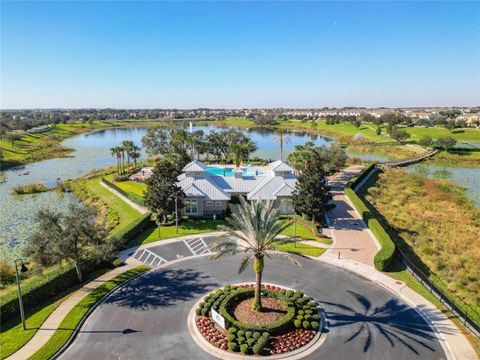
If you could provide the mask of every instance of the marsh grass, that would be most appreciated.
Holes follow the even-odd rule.
[[[369,188],[366,198],[390,226],[394,229],[398,244],[408,253],[418,258],[423,271],[430,275],[431,279],[444,283],[447,290],[461,299],[480,314],[480,273],[478,265],[480,261],[480,249],[477,244],[480,237],[480,212],[466,196],[463,188],[447,180],[435,180],[426,178],[414,173],[406,173],[400,170],[389,170],[381,174],[375,186]]]
[[[49,190],[46,186],[40,183],[32,183],[28,184],[22,185],[17,185],[12,188],[12,194],[14,195],[18,195],[31,194],[45,192]]]

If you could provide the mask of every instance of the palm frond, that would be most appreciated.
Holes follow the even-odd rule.
[[[251,263],[252,255],[247,255],[249,256],[245,256],[242,260],[239,267],[238,272],[240,274],[244,272],[249,264]]]
[[[210,259],[215,260],[216,260],[222,257],[228,256],[232,256],[242,252],[242,248],[238,247],[236,243],[227,241],[222,241],[224,242],[218,242],[211,245],[210,248],[211,251],[215,253],[210,256]]]
[[[283,258],[287,260],[293,264],[297,266],[301,266],[301,263],[299,262],[290,255],[292,255],[299,256],[297,257],[304,258],[308,258],[302,254],[290,252],[275,252],[275,255]]]

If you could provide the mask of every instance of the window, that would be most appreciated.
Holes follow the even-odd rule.
[[[196,214],[198,213],[197,200],[186,200],[185,203],[185,213],[188,214]]]
[[[212,201],[207,201],[206,204],[208,206],[213,206],[214,204],[214,202]]]
[[[215,201],[215,206],[222,206],[222,202],[220,201]]]

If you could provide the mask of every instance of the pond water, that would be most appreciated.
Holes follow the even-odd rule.
[[[417,171],[418,167],[425,169],[428,173],[428,177],[433,178],[446,178],[457,183],[465,188],[468,198],[472,200],[477,207],[480,207],[480,168],[452,167],[447,167],[435,165],[423,165],[413,165],[405,167],[405,170],[410,172]]]
[[[80,177],[96,169],[114,165],[117,161],[110,153],[110,148],[118,145],[124,140],[132,140],[136,145],[141,146],[141,140],[148,130],[140,128],[109,129],[81,135],[67,139],[62,143],[66,147],[74,149],[70,158],[51,159],[27,165],[21,168],[4,171],[5,181],[0,186],[0,257],[11,259],[19,254],[21,247],[34,230],[34,216],[39,209],[46,208],[57,211],[66,211],[69,204],[77,199],[72,195],[50,192],[31,195],[15,196],[11,195],[12,188],[16,185],[20,185],[35,182],[41,182],[53,188],[58,180],[63,181]],[[255,142],[260,149],[252,155],[274,160],[279,158],[279,144],[274,141],[275,135],[272,131],[247,130],[243,130]],[[297,146],[311,140],[318,145],[325,146],[333,142],[324,137],[299,133],[292,133],[284,146],[285,157]],[[219,130],[214,126],[194,126],[195,130],[202,130],[207,133],[211,130]]]
[[[57,211],[66,211],[69,203],[77,200],[72,195],[50,192],[32,195],[15,196],[11,195],[12,186],[36,182],[41,182],[53,187],[58,180],[63,181],[80,177],[94,170],[114,165],[117,161],[110,153],[110,148],[118,145],[124,140],[132,140],[136,145],[141,146],[141,140],[147,130],[140,128],[109,129],[81,135],[67,139],[63,142],[64,146],[74,149],[72,157],[47,160],[28,165],[24,167],[3,172],[5,180],[0,186],[0,257],[11,259],[19,254],[22,246],[34,230],[34,217],[39,208],[47,208]],[[277,160],[280,156],[279,146],[274,131],[262,129],[242,129],[257,145],[259,149],[251,156],[258,156],[265,159]],[[303,145],[306,141],[311,141],[320,146],[328,146],[333,140],[320,136],[296,132],[286,135],[287,140],[284,146],[284,157],[286,158],[296,145]],[[354,156],[369,160],[383,160],[386,158],[373,154],[354,154]],[[219,130],[214,126],[194,126],[195,130],[203,130],[206,134],[211,130]],[[146,155],[142,151],[142,157]]]

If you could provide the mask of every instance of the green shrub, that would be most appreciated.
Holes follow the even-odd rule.
[[[233,342],[237,339],[236,338],[235,334],[232,333],[227,336],[227,339],[229,342]]]
[[[252,331],[246,331],[245,334],[245,336],[247,339],[252,337]]]
[[[238,351],[238,347],[237,343],[233,342],[229,342],[228,345],[228,349],[232,351],[236,352]]]
[[[241,344],[245,343],[246,339],[244,336],[239,336],[237,339],[237,343],[240,344]]]
[[[294,295],[294,291],[292,290],[287,290],[285,294],[287,297],[292,297]]]
[[[316,314],[314,314],[313,316],[312,314],[312,319],[316,321],[319,321],[320,319],[320,315]]]
[[[300,328],[302,325],[302,321],[298,319],[296,320],[294,320],[294,325],[296,328]]]
[[[281,295],[285,295],[286,291],[285,289],[280,289],[279,292]]]
[[[303,321],[303,323],[302,324],[304,329],[309,330],[311,327],[311,325],[309,321]]]
[[[240,351],[245,354],[247,353],[249,346],[248,344],[242,344],[240,347]]]
[[[298,315],[296,319],[302,321],[304,320],[304,316],[302,315]]]
[[[315,301],[311,301],[306,304],[312,307],[316,307],[317,305]]]
[[[132,240],[141,233],[148,228],[152,226],[153,222],[151,220],[151,213],[147,212],[120,230],[116,235],[117,237],[122,238],[126,243]]]
[[[263,337],[268,339],[270,337],[270,333],[268,332],[263,332],[262,334],[262,338]]]
[[[311,326],[313,330],[318,330],[320,324],[318,322],[314,321],[312,323],[311,321]]]
[[[241,337],[239,336],[244,336],[245,335],[245,331],[241,330],[240,329],[237,333],[237,336]]]
[[[310,315],[311,315],[313,314],[313,310],[312,310],[308,309],[310,310],[305,310],[305,314]]]
[[[256,340],[255,338],[249,338],[248,340],[247,338],[247,343],[249,346],[253,346],[255,344]]]
[[[259,332],[254,332],[253,334],[253,338],[256,339],[260,338],[261,337],[261,333]]]
[[[306,315],[305,315],[304,319],[308,321],[311,321],[312,317],[312,315],[308,314]]]
[[[205,307],[203,309],[202,307],[201,313],[203,316],[207,316],[207,315],[209,311],[209,309]]]
[[[269,339],[269,336],[263,336],[259,338],[257,342],[253,347],[253,351],[255,354],[259,354],[266,345]]]
[[[259,344],[255,344],[252,348],[252,349],[254,353],[255,354],[259,354],[262,350],[262,346]]]
[[[124,261],[118,258],[117,258],[113,260],[112,264],[114,267],[118,267],[123,266],[125,265]]]
[[[196,308],[195,313],[197,316],[201,314],[201,310],[203,309],[200,308]]]
[[[44,192],[48,191],[48,188],[44,185],[40,183],[30,183],[32,184],[19,185],[15,185],[12,189],[12,194],[17,195],[31,194]]]
[[[304,310],[299,310],[298,313],[299,315],[303,315],[304,314]]]
[[[294,295],[294,299],[295,298],[299,299],[303,297],[304,293],[301,291],[296,291]]]

